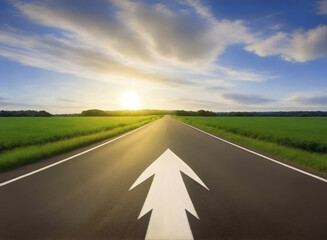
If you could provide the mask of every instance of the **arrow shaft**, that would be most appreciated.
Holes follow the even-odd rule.
[[[192,231],[191,230],[187,217],[185,210],[180,210],[177,212],[175,212],[173,217],[169,214],[168,214],[159,210],[154,209],[152,212],[145,239],[193,239]]]
[[[155,175],[154,179],[145,202],[143,208],[146,210],[153,209],[151,215],[146,237],[146,239],[193,239],[192,232],[188,220],[185,208],[194,208],[184,183],[181,174],[178,170],[171,169],[170,171],[163,171]]]

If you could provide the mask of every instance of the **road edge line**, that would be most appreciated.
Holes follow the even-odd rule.
[[[131,131],[129,131],[115,138],[96,146],[74,155],[63,159],[51,164],[33,171],[19,176],[14,178],[0,183],[0,187],[2,187],[11,183],[15,182],[19,180],[35,174],[37,173],[53,167],[60,164],[75,158],[89,152],[106,145],[120,139],[137,131],[163,118],[159,118],[159,119],[153,121],[142,126]]]
[[[327,179],[323,178],[313,174],[309,173],[305,171],[289,165],[285,163],[279,161],[264,155],[256,152],[252,150],[246,148],[237,144],[230,142],[224,139],[212,134],[198,128],[179,120],[181,123],[185,124],[185,125],[197,130],[210,136],[214,138],[222,141],[231,145],[239,148],[243,150],[251,153],[266,159],[275,163],[283,166],[311,177],[324,182],[327,183]]]

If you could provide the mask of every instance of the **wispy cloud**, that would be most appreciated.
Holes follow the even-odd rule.
[[[70,99],[62,98],[57,98],[56,100],[61,102],[70,103],[78,103],[78,101]]]
[[[20,102],[16,102],[6,98],[7,99],[0,99],[0,106],[1,110],[5,110],[15,108],[21,108],[26,110],[29,109],[36,108],[38,109],[43,108],[46,106],[36,104],[32,104]]]
[[[282,28],[284,26],[281,24],[275,24],[271,26],[270,29],[274,30],[278,30]]]
[[[222,94],[221,97],[227,100],[243,105],[249,104],[254,105],[260,105],[269,103],[274,102],[274,101],[275,100],[256,95],[248,95],[236,93],[224,93],[226,94]]]
[[[281,12],[274,12],[270,13],[260,17],[258,17],[250,21],[250,23],[256,22],[264,20],[271,19],[277,16],[281,15]]]
[[[205,87],[206,90],[217,92],[216,91],[224,90],[228,87],[220,86],[208,86],[210,87]]]
[[[167,101],[170,104],[172,102],[182,107],[182,109],[190,110],[209,109],[217,109],[227,105],[218,101],[198,99],[199,98],[174,98]]]
[[[266,80],[277,78],[278,77],[271,74],[257,71],[251,70],[237,70],[230,68],[221,66],[217,66],[218,71],[219,70],[226,75],[226,79],[241,81],[245,81],[262,82]]]
[[[303,105],[307,105],[320,107],[322,106],[327,107],[327,94],[319,93],[298,93],[300,94],[296,94],[290,97],[288,100],[297,104]]]
[[[161,83],[170,85],[183,84],[188,84],[187,80],[172,78],[156,73],[146,72],[118,61],[105,52],[101,52],[90,46],[80,46],[68,41],[63,41],[53,36],[46,36],[43,38],[37,35],[23,34],[19,32],[5,31],[0,31],[0,41],[3,45],[0,49],[0,54],[20,63],[27,65],[51,70],[61,72],[70,73],[78,76],[101,79],[110,76],[115,76],[123,78],[128,78],[139,79],[156,83]]]
[[[51,113],[58,112],[58,109],[60,113],[62,111],[69,112],[74,111],[79,112],[84,109],[85,109],[85,105],[80,105],[64,104],[60,105],[48,104],[38,104],[28,103],[18,102],[6,100],[7,101],[1,101],[0,99],[0,110],[45,110],[53,112]]]
[[[7,109],[8,106],[11,110],[12,107],[24,107],[22,108],[31,107],[39,107],[39,106],[23,103],[17,103],[4,101],[0,101],[0,104],[1,110],[6,109]]]

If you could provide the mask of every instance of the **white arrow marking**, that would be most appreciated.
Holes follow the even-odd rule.
[[[145,239],[193,239],[193,237],[187,217],[185,209],[198,219],[199,218],[187,191],[180,172],[181,171],[204,187],[209,190],[199,177],[194,172],[194,171],[169,149],[168,149],[143,172],[131,187],[129,191],[150,177],[155,174],[153,181],[142,209],[138,218],[139,219],[147,213],[152,210],[150,219]]]

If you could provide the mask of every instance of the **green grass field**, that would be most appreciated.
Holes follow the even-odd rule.
[[[154,120],[159,118],[159,116],[140,116],[136,117],[53,117],[49,118],[27,117],[16,117],[0,118],[0,171],[9,169],[55,155],[105,139],[139,127]]]
[[[256,149],[260,150],[278,157],[298,163],[325,173],[327,173],[327,118],[321,117],[310,118],[302,117],[182,117],[178,116],[176,118],[194,126],[217,135]]]

